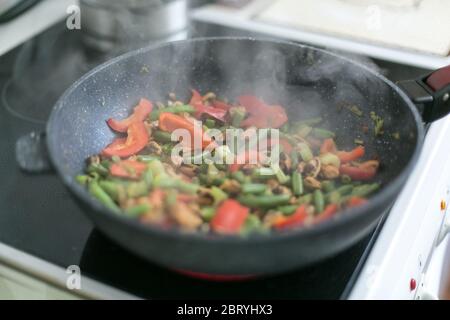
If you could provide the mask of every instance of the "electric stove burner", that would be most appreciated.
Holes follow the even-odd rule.
[[[64,90],[84,74],[101,63],[118,54],[114,52],[103,54],[87,49],[82,45],[81,36],[76,32],[67,33],[64,29],[54,28],[24,44],[19,51],[14,63],[12,76],[3,88],[2,97],[2,102],[9,113],[16,117],[33,123],[44,124],[48,118],[54,105]]]
[[[81,272],[105,283],[143,298],[160,299],[179,299],[189,297],[193,299],[243,299],[247,298],[262,299],[268,299],[276,297],[280,299],[338,299],[342,297],[362,254],[367,247],[371,237],[361,240],[358,244],[336,256],[311,266],[280,275],[240,281],[225,282],[207,281],[186,276],[152,264],[134,255],[114,244],[95,229],[89,237],[84,248],[80,264]]]

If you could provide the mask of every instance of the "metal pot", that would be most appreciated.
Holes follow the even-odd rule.
[[[81,0],[80,3],[83,37],[84,43],[89,47],[102,51],[110,51],[115,49],[119,51],[124,51],[157,42],[180,40],[187,37],[188,17],[187,13],[188,7],[187,0]]]

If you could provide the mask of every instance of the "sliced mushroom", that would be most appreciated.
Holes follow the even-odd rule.
[[[150,152],[159,156],[160,155],[162,154],[162,148],[156,141],[152,141],[148,143],[147,147],[149,151]]]
[[[280,164],[279,164],[281,169],[285,172],[291,172],[292,166],[292,161],[290,157],[288,156],[287,156],[284,152],[280,154]]]
[[[311,177],[307,177],[304,179],[304,183],[307,188],[312,189],[321,189],[321,182],[316,179],[317,178]]]
[[[196,170],[196,166],[194,165],[185,164],[178,168],[181,173],[191,178],[195,177],[197,173]]]
[[[97,155],[93,156],[91,156],[88,161],[90,163],[88,164],[92,164],[96,165],[100,164],[100,157]]]
[[[235,180],[228,179],[219,187],[223,190],[228,193],[234,194],[238,194],[241,190],[241,186],[239,182]]]
[[[339,168],[336,167],[332,165],[324,165],[323,167],[322,165],[321,175],[326,179],[334,179],[338,178],[340,173]]]
[[[321,170],[321,162],[319,158],[317,157],[308,162],[305,166],[304,168],[304,172],[305,176],[310,177],[316,178],[319,174]]]
[[[169,207],[169,213],[172,219],[179,225],[183,228],[187,230],[194,230],[198,228],[202,223],[202,219],[186,204],[182,202],[177,202]]]
[[[272,190],[273,193],[279,195],[287,195],[291,196],[292,194],[291,190],[287,187],[285,186],[279,185],[273,189]]]

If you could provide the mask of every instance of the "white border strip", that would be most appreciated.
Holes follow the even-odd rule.
[[[4,244],[0,243],[0,263],[17,271],[22,272],[34,278],[61,289],[69,294],[86,299],[115,300],[132,300],[140,298],[127,293],[113,288],[91,279],[83,275],[83,270],[81,270],[81,277],[82,286],[81,290],[75,290],[71,291],[66,288],[66,283],[68,275],[64,269],[60,267],[28,254],[13,248]]]
[[[410,51],[379,46],[367,43],[310,32],[303,30],[279,26],[258,21],[252,20],[253,16],[259,12],[256,9],[253,11],[249,9],[260,7],[247,7],[240,11],[235,9],[234,10],[218,5],[208,5],[192,11],[191,18],[197,21],[250,31],[276,37],[344,51],[351,52],[379,59],[413,66],[428,69],[436,69],[450,64],[450,57],[442,57]]]
[[[71,5],[78,4],[78,0],[44,0],[29,10],[7,23],[0,25],[0,56],[6,53],[40,33],[46,29],[60,21],[67,15],[66,12],[67,8]]]

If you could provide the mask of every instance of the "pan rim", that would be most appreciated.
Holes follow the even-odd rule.
[[[177,239],[181,238],[186,241],[206,241],[216,244],[262,244],[270,242],[306,237],[310,235],[325,234],[329,229],[337,228],[363,216],[391,198],[391,194],[398,190],[403,190],[401,185],[407,181],[409,174],[416,165],[422,150],[425,132],[417,107],[403,91],[391,81],[382,75],[362,64],[340,55],[326,50],[285,40],[276,40],[252,37],[234,37],[202,37],[149,46],[125,53],[94,68],[72,84],[58,100],[53,108],[46,127],[48,152],[53,165],[64,184],[80,200],[87,204],[94,210],[93,214],[101,214],[120,223],[125,223],[127,227],[136,228],[141,232],[151,232],[156,236],[171,239]],[[403,101],[408,106],[416,124],[417,133],[415,149],[407,164],[397,177],[384,186],[380,192],[373,196],[365,206],[357,207],[343,210],[333,218],[316,225],[287,231],[270,233],[269,235],[262,235],[256,234],[246,237],[238,235],[229,236],[205,234],[200,232],[188,232],[175,228],[166,230],[157,226],[143,224],[136,220],[120,215],[105,207],[91,196],[86,189],[78,184],[73,177],[65,173],[61,163],[53,161],[58,158],[56,152],[57,134],[53,134],[53,129],[56,125],[55,120],[63,108],[65,100],[83,83],[92,76],[106,68],[119,62],[147,52],[161,48],[185,43],[215,41],[224,41],[254,41],[291,46],[313,50],[347,62],[368,72],[382,81],[392,89]]]

